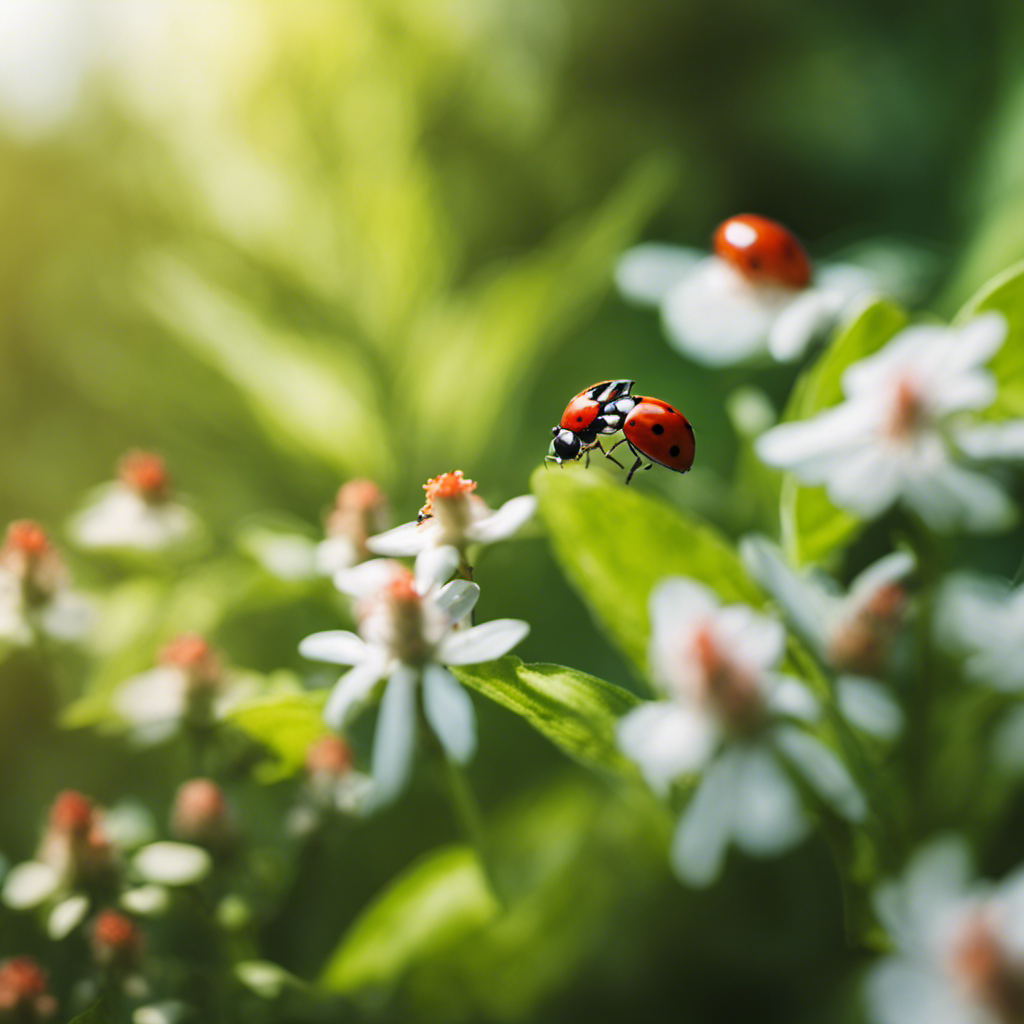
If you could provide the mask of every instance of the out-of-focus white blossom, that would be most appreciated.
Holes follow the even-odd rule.
[[[504,619],[469,628],[454,629],[474,609],[480,590],[475,584],[460,579],[441,585],[454,574],[461,556],[453,546],[427,548],[417,557],[415,575],[398,562],[383,559],[371,561],[336,574],[337,587],[357,600],[359,634],[335,630],[309,636],[300,644],[300,653],[314,660],[353,666],[335,685],[325,707],[325,721],[339,731],[382,679],[387,681],[377,720],[373,754],[373,803],[376,807],[393,799],[405,785],[411,768],[417,725],[417,688],[422,686],[424,716],[450,758],[461,764],[469,760],[476,748],[476,722],[470,697],[444,665],[472,664],[501,657],[526,636],[529,626],[520,620]]]
[[[391,557],[415,555],[429,548],[451,546],[464,553],[469,544],[489,544],[512,537],[535,514],[537,502],[533,495],[525,495],[512,499],[493,511],[475,494],[476,482],[465,479],[460,470],[436,476],[424,485],[427,500],[416,521],[407,523],[369,539],[366,546],[374,553]]]
[[[973,882],[967,845],[956,837],[935,842],[915,857],[901,882],[884,885],[877,894],[876,908],[896,948],[871,971],[864,990],[871,1024],[1018,1024],[1024,1017],[1024,874],[1020,870],[998,885]]]
[[[832,579],[821,573],[798,573],[789,566],[778,547],[761,536],[745,537],[740,550],[751,573],[776,599],[789,622],[814,649],[818,657],[837,672],[836,693],[841,711],[855,726],[882,738],[892,738],[901,730],[903,717],[899,705],[874,679],[884,673],[892,645],[907,608],[907,595],[900,582],[915,569],[914,557],[904,552],[895,552],[874,563],[855,578],[844,595]]]
[[[163,461],[158,455],[133,450],[119,462],[117,480],[96,492],[94,498],[69,521],[69,533],[79,546],[87,549],[134,550],[152,553],[181,547],[197,539],[201,531],[200,523],[192,511],[174,500],[170,479]]]
[[[707,884],[717,876],[730,841],[752,855],[770,856],[791,847],[804,836],[809,825],[789,770],[796,770],[838,813],[857,821],[865,814],[865,801],[840,760],[801,724],[817,720],[820,705],[803,683],[775,670],[784,652],[785,634],[781,625],[743,605],[725,605],[704,585],[685,578],[670,578],[652,593],[650,609],[651,631],[648,660],[652,679],[666,699],[641,705],[620,719],[618,738],[621,749],[640,766],[651,787],[664,794],[674,780],[699,772],[703,774],[675,832],[671,859],[680,878],[692,884]]]
[[[882,350],[846,368],[841,381],[846,401],[807,420],[781,424],[765,432],[755,444],[759,455],[767,464],[792,470],[804,483],[824,485],[833,503],[869,520],[900,502],[914,511],[933,529],[946,533],[958,528],[983,532],[1005,528],[1015,519],[1015,506],[1000,486],[985,475],[960,465],[975,430],[991,428],[959,422],[953,417],[988,407],[997,395],[997,383],[985,365],[1004,343],[1008,325],[998,313],[987,313],[959,327],[913,326],[900,331]]]

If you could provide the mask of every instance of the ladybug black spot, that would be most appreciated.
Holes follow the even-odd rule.
[[[669,406],[666,406],[666,408],[667,412],[671,414],[675,414],[676,412],[673,407]]]
[[[659,423],[655,423],[652,427],[652,432],[657,435],[664,433],[664,426]]]
[[[669,450],[669,456],[675,458],[680,454],[680,449],[678,445],[673,445]]]
[[[583,417],[581,416],[577,416],[576,418],[576,422],[582,422]]]
[[[760,259],[754,256],[751,256],[748,261],[748,264],[751,269],[756,270],[760,268],[761,264]]]
[[[635,426],[636,423],[635,418],[634,420],[630,420],[628,423],[629,426]]]

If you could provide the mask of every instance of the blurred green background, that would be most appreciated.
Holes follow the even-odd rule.
[[[663,343],[656,316],[628,308],[610,289],[615,255],[642,238],[703,245],[721,218],[748,209],[784,220],[819,254],[878,235],[911,241],[937,253],[941,270],[927,303],[948,314],[983,281],[1024,254],[1023,7],[1013,0],[817,3],[812,0],[616,3],[611,0],[362,0],[350,3],[4,4],[0,11],[0,522],[30,515],[54,530],[129,447],[155,448],[212,529],[215,550],[230,551],[235,527],[254,511],[279,510],[316,525],[344,478],[371,475],[390,492],[397,523],[414,515],[426,477],[460,467],[492,505],[524,491],[567,398],[595,380],[624,376],[681,407],[697,427],[699,471],[684,478],[652,473],[639,481],[737,531],[751,522],[728,498],[736,445],[723,404],[746,371],[713,372],[684,362]],[[517,719],[478,700],[484,742],[472,775],[486,809],[515,833],[516,805],[549,807],[535,825],[541,843],[566,813],[544,788],[563,773],[590,817],[574,841],[595,866],[587,884],[562,889],[505,955],[473,968],[443,961],[407,978],[398,1000],[370,1007],[370,1017],[395,1019],[632,1020],[667,1014],[687,1020],[844,1020],[858,959],[844,950],[839,897],[825,850],[812,843],[780,866],[737,863],[715,891],[694,896],[669,881],[655,837],[644,869],[623,850],[635,824]],[[41,809],[59,786],[77,786],[109,801],[130,792],[165,806],[172,786],[160,754],[134,755],[133,789],[124,789],[124,749],[82,733],[57,733],[36,694],[31,661],[15,658],[0,669],[0,847],[13,860],[30,853]],[[314,873],[270,938],[271,953],[298,973],[313,974],[348,920],[399,868],[454,833],[443,804],[426,785],[362,829]],[[631,686],[629,671],[592,626],[538,538],[490,550],[478,568],[483,616],[517,615],[534,622],[523,658],[564,662]],[[219,618],[216,639],[235,663],[258,669],[298,666],[297,639],[333,622],[326,598],[293,605],[277,599]],[[86,584],[117,577],[113,567],[72,563]],[[793,377],[788,368],[763,378],[779,394]]]

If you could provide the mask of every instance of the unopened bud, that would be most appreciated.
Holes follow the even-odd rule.
[[[117,911],[108,909],[101,912],[94,920],[90,936],[90,946],[96,962],[105,968],[122,972],[129,972],[136,968],[141,958],[143,943],[143,937],[137,925],[127,916]]]
[[[118,465],[118,476],[121,482],[150,504],[159,504],[167,501],[171,493],[171,481],[164,462],[161,457],[153,453],[136,450],[124,455]]]
[[[16,957],[0,962],[0,1020],[20,1024],[32,1024],[49,1019],[56,1013],[57,1006],[54,998],[48,993],[46,975],[30,957]]]
[[[236,827],[225,797],[220,787],[210,779],[198,778],[182,783],[177,792],[171,813],[170,828],[176,838],[208,847],[224,847],[231,844],[236,836]]]

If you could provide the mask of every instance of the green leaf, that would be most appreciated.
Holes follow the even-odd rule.
[[[726,601],[763,605],[765,597],[746,571],[731,544],[712,527],[635,488],[622,486],[598,471],[572,465],[561,471],[538,470],[532,478],[557,561],[594,615],[631,660],[643,671],[649,632],[648,601],[652,590],[663,578],[675,575],[691,577],[708,585]]]
[[[369,987],[386,985],[415,963],[441,951],[478,930],[498,915],[500,907],[488,884],[475,852],[468,847],[450,846],[428,854],[390,885],[359,917],[329,959],[320,980],[323,987],[333,992],[350,992]]]
[[[105,1010],[103,1001],[99,1000],[90,1007],[70,1020],[69,1024],[110,1024],[112,1018]]]
[[[798,380],[783,416],[784,421],[806,419],[844,400],[840,379],[848,366],[874,353],[909,322],[909,315],[901,306],[889,299],[879,299],[865,308],[859,316],[838,333],[816,362]],[[791,560],[798,564],[821,559],[857,533],[861,522],[849,513],[834,506],[823,488],[805,486],[792,474],[787,474],[783,481],[780,497],[780,521],[783,544]]]
[[[577,670],[554,664],[525,664],[515,656],[507,656],[496,661],[454,669],[460,681],[524,718],[535,728],[570,756],[585,763],[632,774],[631,764],[618,750],[615,737],[617,720],[638,703],[638,698],[626,690]]]
[[[227,715],[227,720],[258,742],[267,747],[276,758],[276,764],[262,766],[258,778],[264,782],[272,782],[296,773],[302,768],[310,745],[329,731],[321,718],[326,694],[321,692],[287,694],[258,699],[232,708]]]
[[[993,357],[990,366],[999,383],[999,393],[995,402],[984,414],[988,418],[1000,419],[1024,416],[1024,262],[1019,262],[989,282],[958,312],[954,322],[959,324],[980,313],[996,311],[1004,315],[1008,322],[1008,335],[1000,351]]]

